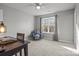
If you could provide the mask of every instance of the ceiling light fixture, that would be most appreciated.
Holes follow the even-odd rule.
[[[39,11],[40,7],[40,6],[36,6],[36,7]]]
[[[39,3],[35,3],[36,10],[37,8],[39,10],[41,8],[41,4]]]

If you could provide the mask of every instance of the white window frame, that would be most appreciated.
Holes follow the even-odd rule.
[[[41,18],[41,32],[44,33],[49,33],[54,34],[55,30],[55,29],[54,27],[54,32],[49,32],[49,27],[48,28],[48,32],[42,31],[42,28],[43,22],[45,19],[49,19],[54,17],[53,21],[54,19],[54,25],[55,27],[56,16],[50,16],[52,17]],[[51,20],[46,21],[48,22],[48,27],[50,24],[50,22],[49,21]]]

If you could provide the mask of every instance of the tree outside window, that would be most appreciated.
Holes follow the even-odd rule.
[[[41,20],[41,27],[42,33],[54,33],[55,31],[55,19],[56,19],[54,15],[53,17],[43,18]]]

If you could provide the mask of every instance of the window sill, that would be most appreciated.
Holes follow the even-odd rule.
[[[55,34],[55,32],[41,32],[44,34]]]

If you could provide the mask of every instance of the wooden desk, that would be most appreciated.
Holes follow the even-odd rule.
[[[25,42],[23,43],[19,41],[9,44],[5,45],[4,48],[5,46],[5,51],[1,53],[0,52],[0,56],[11,56],[15,54],[21,50],[24,49],[24,55],[27,56],[28,56],[28,43],[30,42]]]

